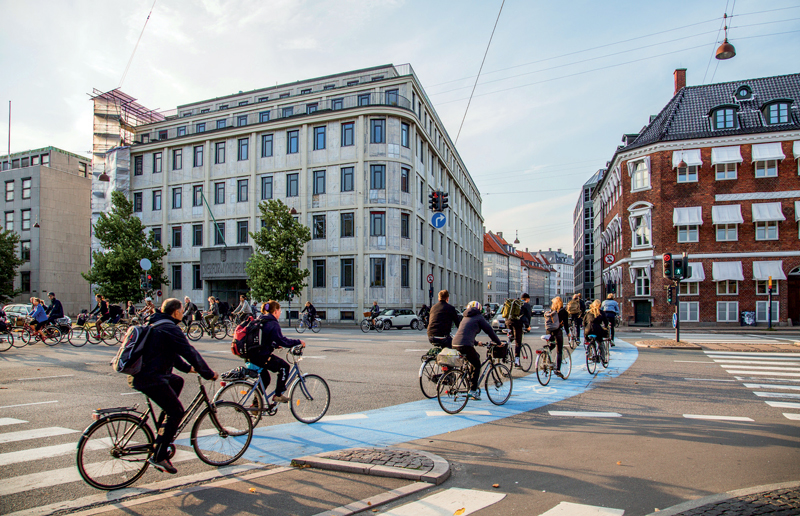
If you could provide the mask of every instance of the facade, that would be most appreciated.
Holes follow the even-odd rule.
[[[527,288],[523,288],[523,292],[529,293],[532,305],[544,305],[548,304],[551,298],[550,293],[550,275],[556,272],[544,257],[539,257],[531,254],[526,247],[525,251],[519,253],[522,257],[523,271],[527,269],[528,280],[527,283]]]
[[[360,320],[362,312],[376,301],[382,306],[416,308],[428,301],[427,275],[434,275],[433,290],[449,289],[453,305],[481,297],[482,223],[480,194],[410,66],[388,65],[302,81],[183,105],[164,120],[137,126],[131,153],[130,195],[144,224],[160,234],[163,243],[171,247],[165,265],[171,280],[165,290],[175,297],[187,295],[197,301],[212,295],[230,302],[247,289],[244,265],[252,249],[250,233],[261,228],[259,202],[269,199],[281,199],[312,232],[302,264],[310,270],[309,285],[295,302],[313,301],[321,317],[331,320]],[[439,230],[431,226],[427,195],[434,190],[450,192],[446,226]]]
[[[662,277],[662,253],[688,253],[692,277],[680,284],[680,317],[685,323],[738,325],[743,312],[753,312],[758,323],[767,323],[768,277],[773,277],[773,324],[795,323],[800,317],[800,169],[797,161],[800,156],[800,74],[686,87],[685,70],[675,70],[675,96],[639,135],[626,135],[593,195],[600,232],[598,243],[601,255],[610,251],[616,260],[602,269],[601,292],[611,283],[621,301],[624,323],[663,326],[669,324],[675,307],[667,304],[665,290],[671,282]]]
[[[523,292],[523,268],[522,257],[511,244],[504,240],[502,232],[494,233],[490,231],[484,234],[484,251],[483,258],[484,280],[484,296],[487,303],[503,303],[507,298],[515,299],[520,297]],[[526,267],[525,285],[527,286],[528,280]]]
[[[602,176],[603,170],[598,170],[584,185],[575,208],[573,216],[574,250],[574,261],[573,276],[575,293],[582,293],[584,300],[594,299],[594,211],[591,197],[592,191]]]
[[[47,293],[53,291],[62,303],[66,314],[76,315],[82,309],[91,308],[91,294],[89,285],[80,274],[90,269],[90,233],[91,179],[88,174],[91,166],[89,159],[52,147],[46,147],[0,157],[0,182],[4,189],[0,204],[0,210],[3,214],[3,229],[17,233],[20,237],[20,255],[26,261],[18,270],[14,288],[23,290],[13,301],[28,303],[33,296],[47,300]]]
[[[547,251],[538,251],[537,256],[544,257],[555,270],[550,276],[550,292],[553,297],[560,296],[564,299],[571,296],[576,292],[574,288],[574,262],[573,258],[565,253],[560,249],[554,251],[550,249]]]

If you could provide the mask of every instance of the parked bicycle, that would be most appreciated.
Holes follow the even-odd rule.
[[[598,340],[596,335],[591,334],[586,336],[587,338],[585,343],[586,351],[586,359],[587,371],[591,374],[595,373],[597,362],[601,363],[605,369],[607,368],[610,360],[610,353],[609,340],[605,338]]]
[[[330,390],[325,380],[316,374],[302,374],[298,362],[302,360],[303,350],[302,344],[287,350],[287,360],[292,366],[286,381],[290,399],[289,403],[291,412],[298,421],[309,424],[319,421],[326,413],[330,404]],[[222,374],[221,388],[214,396],[214,401],[222,400],[235,402],[245,407],[252,418],[254,428],[265,414],[272,416],[277,413],[279,403],[269,403],[275,392],[266,393],[266,388],[259,374],[262,368],[248,362],[244,365]]]
[[[147,421],[150,417],[157,434],[159,427],[151,402],[147,397],[147,410],[143,412],[138,411],[138,405],[95,410],[92,417],[96,421],[88,426],[78,442],[77,457],[77,468],[83,480],[93,487],[104,490],[118,489],[131,485],[145,473],[149,464],[147,460],[155,452],[154,433]],[[199,411],[190,433],[190,443],[196,455],[205,463],[214,466],[226,466],[238,460],[248,448],[253,434],[253,425],[247,411],[238,404],[227,401],[211,402],[201,378],[198,377],[199,391],[181,419],[176,436],[188,425]],[[170,459],[176,454],[176,444],[170,447]]]
[[[472,372],[472,365],[464,359],[463,355],[449,355],[455,359],[443,358],[441,354],[437,358],[444,372],[439,381],[437,388],[437,399],[441,408],[449,414],[456,414],[462,410],[468,402]],[[485,393],[491,402],[496,405],[504,405],[512,394],[513,380],[509,369],[502,364],[494,363],[491,357],[492,349],[496,345],[492,343],[476,343],[477,346],[487,346],[487,358],[482,362],[478,385],[483,384]]]
[[[304,317],[300,318],[296,326],[296,331],[303,334],[306,329],[310,329],[314,333],[318,333],[320,330],[320,322],[316,317],[313,322],[314,323],[309,322],[307,316],[302,316]]]
[[[192,321],[186,331],[187,338],[192,341],[197,341],[206,333],[211,337],[217,339],[222,339],[231,336],[232,332],[229,335],[227,326],[220,320],[214,323],[212,327],[209,326],[204,319],[199,319],[201,320]]]
[[[537,355],[536,362],[536,372],[538,381],[542,386],[546,386],[549,382],[556,368],[556,361],[553,355],[555,351],[555,347],[550,347],[555,345],[554,337],[546,335],[541,337],[546,343],[541,349],[536,351]],[[567,347],[562,350],[562,357],[560,373],[562,379],[566,380],[570,376],[572,366],[571,359],[571,355]]]

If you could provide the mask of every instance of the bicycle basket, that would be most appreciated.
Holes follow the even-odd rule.
[[[498,359],[505,359],[508,353],[508,345],[503,345],[501,346],[494,346],[490,349],[491,358]]]
[[[221,379],[228,381],[242,380],[248,377],[257,376],[258,372],[247,368],[244,366],[240,366],[219,375]]]
[[[438,364],[442,366],[453,367],[463,367],[463,360],[457,351],[447,348],[449,349],[444,349],[438,354],[436,359]]]

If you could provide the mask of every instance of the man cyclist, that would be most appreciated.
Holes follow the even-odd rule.
[[[373,325],[374,326],[375,326],[376,320],[381,311],[381,310],[378,305],[377,301],[374,301],[372,307],[370,311],[371,315],[371,321]]]
[[[604,313],[609,325],[609,331],[610,345],[614,346],[615,331],[616,321],[616,317],[620,315],[620,308],[615,299],[614,293],[607,294],[607,299],[602,302],[601,309]]]
[[[64,317],[64,313],[62,303],[56,299],[54,292],[49,292],[48,296],[51,302],[50,306],[45,308],[45,310],[48,316],[48,323],[58,326],[57,320]]]
[[[480,331],[484,331],[490,338],[494,342],[498,345],[503,345],[495,333],[488,322],[481,313],[481,304],[476,301],[471,301],[467,305],[457,331],[452,341],[452,347],[457,351],[463,355],[472,366],[472,373],[469,396],[473,399],[480,400],[480,394],[478,388],[478,383],[480,372],[481,361],[478,353],[475,349],[475,338]]]
[[[451,336],[451,330],[454,325],[458,328],[463,318],[454,307],[448,303],[449,297],[449,290],[443,290],[438,293],[439,302],[433,305],[430,311],[427,332],[430,343],[436,346],[447,348],[451,348],[453,340]]]
[[[102,325],[101,323],[109,320],[111,316],[109,310],[107,302],[101,294],[96,294],[96,299],[97,305],[88,315],[98,315],[97,320],[95,325],[98,333],[98,335],[102,335]]]
[[[288,338],[283,335],[280,326],[281,308],[279,302],[271,300],[262,305],[262,316],[258,319],[261,324],[260,345],[253,355],[248,355],[247,360],[262,369],[260,375],[265,387],[269,385],[270,381],[269,371],[277,373],[275,392],[272,403],[287,403],[290,399],[282,394],[286,391],[286,380],[289,374],[290,368],[287,362],[273,353],[274,349],[293,347],[299,345],[305,346],[305,342],[301,340]]]
[[[151,316],[156,313],[156,308],[153,303],[152,298],[146,296],[145,301],[145,306],[138,312],[142,319],[144,319]]]
[[[184,300],[183,311],[183,316],[182,320],[184,324],[188,327],[192,321],[194,317],[194,315],[198,310],[197,306],[192,302],[188,296],[185,296]]]
[[[129,385],[144,394],[159,406],[162,410],[159,420],[159,430],[155,442],[155,451],[147,461],[158,470],[174,474],[178,471],[169,460],[169,446],[173,441],[180,422],[185,412],[179,398],[184,382],[183,378],[173,373],[173,367],[184,373],[199,373],[205,380],[215,380],[219,377],[207,364],[176,324],[184,317],[181,301],[171,297],[163,302],[160,313],[154,314],[150,321],[153,327],[143,350],[141,372],[129,377]]]
[[[305,313],[304,321],[310,329],[312,327],[313,323],[316,319],[317,314],[317,310],[310,301],[307,301],[301,313]]]
[[[233,319],[237,324],[247,316],[253,316],[252,307],[246,299],[245,295],[239,295],[240,302],[236,309],[232,312],[234,316],[241,316]]]
[[[208,298],[209,306],[209,310],[204,312],[203,315],[204,320],[208,328],[211,329],[219,320],[220,313],[219,308],[219,304],[213,296]]]
[[[580,329],[582,325],[582,321],[585,311],[585,304],[582,302],[580,293],[575,293],[566,306],[566,310],[570,318],[568,330],[570,334],[572,334],[576,342],[580,342]]]
[[[519,318],[510,322],[509,327],[511,331],[510,337],[515,341],[515,365],[520,367],[520,355],[522,344],[522,339],[525,328],[529,331],[532,317],[532,308],[530,304],[530,297],[526,292],[521,296],[522,304]]]

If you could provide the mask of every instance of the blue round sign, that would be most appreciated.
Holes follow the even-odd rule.
[[[673,328],[675,328],[677,327],[677,323],[678,317],[677,313],[673,313],[672,320],[672,324]]]
[[[446,223],[446,217],[444,213],[438,212],[432,215],[431,223],[435,229],[441,229]]]

